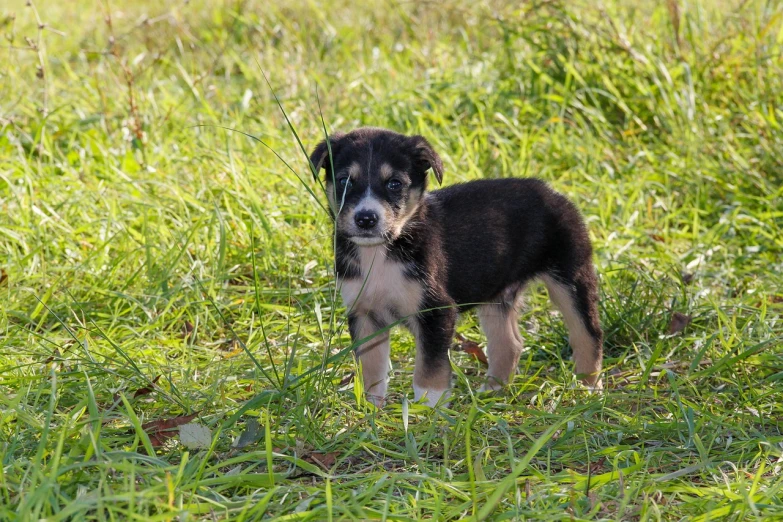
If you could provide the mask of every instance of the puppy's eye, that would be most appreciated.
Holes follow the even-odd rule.
[[[344,190],[351,185],[350,180],[348,177],[342,177],[337,180],[337,186],[338,186],[340,190]]]
[[[402,182],[396,179],[390,179],[386,184],[387,189],[391,191],[399,191],[402,187]]]

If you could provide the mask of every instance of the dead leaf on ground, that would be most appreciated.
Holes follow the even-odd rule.
[[[188,423],[198,416],[198,412],[194,414],[165,419],[160,419],[148,422],[142,425],[142,429],[147,433],[154,447],[162,446],[166,440],[175,436],[178,434],[178,427]]]
[[[5,269],[0,269],[0,286],[6,283],[8,279],[8,275]]]
[[[261,438],[262,434],[258,419],[252,418],[246,421],[245,429],[238,438],[234,446],[235,448],[240,449],[245,447],[255,442]]]
[[[488,365],[488,360],[483,350],[479,344],[466,338],[462,335],[458,333],[457,338],[461,343],[456,347],[457,351],[462,351],[472,356],[484,365]]]
[[[585,475],[589,474],[594,475],[604,473],[606,470],[606,466],[607,458],[602,456],[595,461],[589,462],[586,467],[582,467],[576,468],[578,472]]]
[[[162,376],[158,375],[152,381],[150,385],[140,388],[134,392],[133,398],[138,398],[136,397],[147,395],[154,391],[154,386],[160,378]]]
[[[61,353],[59,349],[60,348],[56,348],[52,355],[50,356],[44,360],[44,364],[47,364],[54,361],[55,358],[59,358],[61,357]]]
[[[477,343],[471,343],[463,347],[463,351],[471,355],[485,366],[489,365],[488,364],[488,360],[485,354],[481,348]]]
[[[355,376],[355,372],[350,372],[350,373],[343,377],[339,383],[339,386],[344,386],[352,382]]]
[[[186,339],[191,336],[194,330],[194,325],[189,321],[185,321],[185,322],[182,329],[182,334],[184,339]]]
[[[142,425],[142,429],[148,432],[155,431],[164,431],[172,429],[184,424],[186,424],[198,416],[198,412],[190,415],[181,416],[165,419],[160,419],[148,422]]]
[[[210,447],[212,440],[212,431],[207,427],[198,423],[189,423],[179,426],[180,443],[188,449],[204,449]]]
[[[688,325],[692,320],[692,316],[680,313],[681,312],[674,312],[670,323],[668,332],[670,335],[678,333],[683,331]]]
[[[334,464],[339,454],[338,452],[332,452],[324,453],[318,452],[314,452],[309,455],[305,456],[303,460],[316,464],[326,470],[330,469]]]
[[[147,434],[153,448],[159,448],[164,446],[165,442],[173,436],[176,435],[176,431],[170,434],[166,432],[160,432],[154,433]]]
[[[47,364],[61,358],[71,350],[74,344],[73,342],[68,342],[61,351],[59,347],[55,349],[51,356],[44,360],[44,364]]]
[[[656,234],[650,234],[649,237],[653,240],[657,242],[665,242],[665,238],[663,236]]]
[[[231,358],[244,353],[244,349],[237,339],[231,339],[225,346],[221,348],[224,352],[222,355],[225,359]]]

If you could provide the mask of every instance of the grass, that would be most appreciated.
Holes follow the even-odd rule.
[[[155,2],[11,0],[0,13],[0,252],[0,520],[417,519],[779,520],[783,515],[783,155],[783,4],[769,1],[567,2],[561,0],[442,2]],[[578,202],[596,245],[606,343],[606,392],[591,396],[574,386],[565,329],[540,288],[533,288],[521,323],[528,348],[507,394],[476,396],[484,368],[465,353],[454,351],[455,398],[450,409],[436,412],[408,402],[412,370],[412,338],[395,330],[391,405],[377,412],[358,393],[350,344],[332,274],[330,222],[293,129],[309,149],[323,136],[322,116],[329,131],[373,124],[427,136],[445,160],[447,184],[482,177],[539,176]],[[465,315],[458,330],[470,340],[483,342],[473,314]],[[668,333],[674,316],[685,329]],[[263,145],[223,126],[255,135]]]

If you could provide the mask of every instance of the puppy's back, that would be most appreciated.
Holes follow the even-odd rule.
[[[592,255],[588,233],[578,209],[564,196],[551,189],[544,181],[534,178],[506,178],[491,180],[479,180],[455,185],[430,193],[427,199],[437,223],[439,236],[448,261],[448,290],[458,303],[483,302],[502,292],[508,280],[524,281],[558,265],[571,264],[574,259]]]

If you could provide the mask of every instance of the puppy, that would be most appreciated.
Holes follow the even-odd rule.
[[[526,283],[536,278],[542,279],[566,323],[577,375],[591,388],[601,388],[602,336],[597,307],[597,280],[592,261],[592,249],[587,230],[576,206],[538,179],[502,179],[474,181],[427,193],[428,170],[441,182],[444,168],[438,155],[423,136],[406,136],[380,128],[361,128],[346,134],[338,133],[316,146],[310,157],[314,175],[325,169],[325,186],[335,225],[335,259],[338,284],[348,312],[348,326],[354,343],[365,340],[356,350],[367,398],[379,407],[384,403],[390,371],[389,331],[372,335],[398,321],[403,321],[415,337],[414,398],[434,407],[449,396],[451,372],[449,356],[458,312],[475,308],[487,339],[488,371],[482,390],[497,390],[508,382],[516,368],[524,345],[517,325],[519,298]]]

